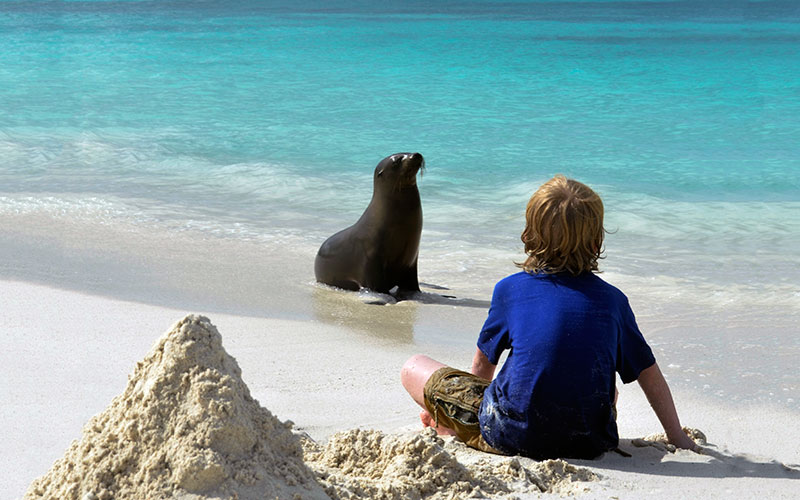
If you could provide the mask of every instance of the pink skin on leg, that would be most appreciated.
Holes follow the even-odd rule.
[[[420,413],[420,419],[424,427],[431,427],[435,429],[438,435],[443,436],[453,436],[457,435],[455,431],[449,428],[442,425],[437,426],[433,418],[428,411],[423,409]]]
[[[420,418],[424,427],[434,427],[439,435],[455,435],[454,431],[443,426],[437,426],[432,416],[425,408],[424,397],[424,388],[425,384],[433,373],[446,365],[423,355],[414,355],[404,365],[401,370],[401,380],[404,387],[415,401],[423,409],[420,413]]]

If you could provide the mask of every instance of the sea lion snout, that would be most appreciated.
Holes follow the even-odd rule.
[[[393,166],[398,169],[398,178],[402,185],[408,186],[412,185],[416,185],[416,174],[421,171],[424,171],[425,164],[424,157],[418,152],[412,153],[398,153],[391,156]]]
[[[412,153],[402,153],[402,160],[404,164],[406,164],[418,166],[422,166],[424,163],[424,159],[422,155],[417,152]]]
[[[403,158],[404,164],[408,164],[408,168],[413,168],[415,171],[415,173],[421,169],[424,169],[425,162],[423,156],[419,153],[415,152],[407,155]]]
[[[375,167],[374,178],[377,186],[379,182],[393,190],[408,187],[416,186],[416,173],[425,168],[425,162],[423,156],[419,153],[396,153],[385,158]]]
[[[392,155],[393,159],[399,157],[400,160],[404,162],[408,161],[415,162],[420,162],[424,160],[421,154],[417,152],[412,153],[399,153]]]

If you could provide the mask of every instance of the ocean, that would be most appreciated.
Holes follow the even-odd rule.
[[[800,411],[800,251],[800,4],[794,1],[343,1],[42,1],[0,1],[0,276],[159,300],[148,284],[164,278],[162,289],[182,289],[151,269],[183,258],[170,242],[188,238],[220,250],[212,255],[186,254],[183,265],[218,266],[228,272],[230,294],[215,291],[218,305],[257,278],[244,270],[254,247],[272,256],[291,255],[302,272],[281,278],[313,294],[313,255],[324,238],[356,221],[370,199],[372,169],[383,156],[415,150],[427,158],[419,183],[425,220],[420,252],[420,278],[484,305],[497,279],[516,271],[525,204],[537,186],[559,172],[587,183],[603,197],[606,208],[606,257],[602,262],[603,277],[625,291],[671,383],[729,402],[769,404]]]

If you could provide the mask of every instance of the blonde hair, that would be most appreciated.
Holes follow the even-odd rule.
[[[567,178],[562,175],[557,175],[538,188],[529,201],[526,210],[526,226],[521,236],[527,258],[523,264],[516,264],[528,272],[536,273],[541,272],[551,274],[565,272],[576,275],[586,272],[598,272],[598,261],[601,257],[604,236],[603,217],[604,212],[602,200],[592,189],[580,182]]]

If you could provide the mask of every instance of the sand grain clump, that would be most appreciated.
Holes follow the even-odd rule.
[[[315,481],[314,473],[303,463],[301,446],[288,427],[251,397],[236,361],[223,349],[220,334],[206,317],[188,315],[160,338],[147,356],[136,367],[123,394],[117,396],[103,412],[95,416],[85,425],[81,439],[73,442],[61,459],[57,460],[48,473],[31,484],[24,499],[100,500],[190,498],[328,498]]]
[[[436,500],[470,498],[509,498],[517,494],[551,492],[571,494],[583,491],[585,482],[596,480],[597,476],[588,469],[575,467],[561,460],[551,460],[540,462],[512,457],[492,456],[474,451],[457,441],[440,439],[431,429],[418,433],[400,434],[386,434],[380,431],[355,429],[334,434],[324,446],[308,441],[304,442],[305,460],[316,473],[332,499],[347,500],[365,498],[385,500],[420,499]],[[524,466],[521,461],[527,461],[530,465]]]
[[[493,456],[471,450],[458,441],[441,439],[431,430],[402,434],[357,429],[334,434],[324,446],[292,434],[290,423],[283,423],[251,397],[236,361],[223,348],[220,334],[206,317],[188,315],[158,340],[146,358],[137,364],[124,392],[84,426],[83,433],[46,474],[32,482],[24,500],[42,499],[77,500],[175,499],[179,500],[332,499],[436,500],[470,498],[513,498],[518,494],[546,492],[569,494],[584,491],[586,482],[597,479],[592,472],[557,459],[541,462],[518,458]]]

